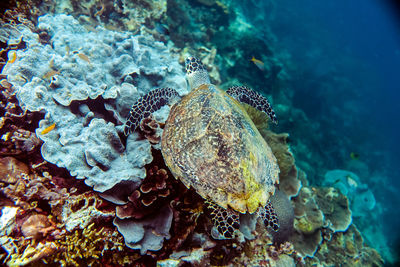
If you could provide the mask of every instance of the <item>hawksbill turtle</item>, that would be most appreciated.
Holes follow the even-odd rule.
[[[161,149],[164,160],[174,176],[182,181],[187,187],[191,187],[206,200],[211,218],[221,238],[233,238],[240,226],[239,213],[257,213],[261,218],[266,226],[276,231],[280,228],[277,216],[268,198],[275,192],[275,184],[278,183],[279,169],[277,161],[270,148],[259,132],[243,106],[248,105],[266,114],[275,124],[277,121],[276,116],[267,99],[260,94],[245,86],[232,86],[226,92],[211,84],[208,73],[201,61],[193,57],[188,57],[186,61],[186,72],[191,92],[181,99],[176,90],[169,88],[162,88],[156,89],[141,97],[132,107],[124,128],[125,136],[136,130],[142,120],[163,106],[167,104],[172,106],[162,134],[161,143]]]

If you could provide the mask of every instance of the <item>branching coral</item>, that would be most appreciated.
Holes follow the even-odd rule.
[[[32,240],[25,248],[21,254],[17,253],[16,254],[12,254],[10,260],[6,262],[8,266],[24,266],[30,264],[38,264],[38,261],[54,254],[58,250],[57,245],[53,242],[48,242],[35,244]]]
[[[72,234],[66,235],[61,239],[55,241],[60,252],[46,260],[46,262],[56,262],[64,266],[80,266],[84,265],[89,266],[95,264],[97,265],[108,264],[115,262],[120,262],[120,264],[127,263],[124,261],[132,261],[138,257],[134,254],[128,255],[124,253],[112,256],[113,253],[122,251],[124,246],[123,240],[122,239],[114,229],[114,231],[109,229],[96,227],[93,222],[82,230],[80,229],[75,230]]]

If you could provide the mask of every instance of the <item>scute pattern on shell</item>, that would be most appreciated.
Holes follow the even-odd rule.
[[[238,102],[223,91],[212,85],[202,85],[186,96],[176,105],[172,109],[164,130],[162,140],[162,152],[166,163],[176,178],[180,179],[187,187],[192,187],[204,198],[209,198],[223,208],[230,207],[237,211],[244,213],[248,211],[252,213],[260,206],[265,206],[269,197],[275,190],[274,184],[278,182],[279,167],[275,158],[270,149],[244,110]]]

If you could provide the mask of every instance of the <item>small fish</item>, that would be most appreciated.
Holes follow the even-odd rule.
[[[17,57],[17,55],[15,51],[11,50],[10,52],[9,50],[8,57],[8,63],[14,63],[16,61]]]
[[[260,60],[257,59],[253,56],[251,60],[249,61],[252,61],[262,72],[264,69],[264,63]]]
[[[103,3],[101,3],[101,9],[94,14],[94,17],[99,16],[101,16],[105,10],[105,7]]]
[[[169,35],[169,33],[170,35],[169,30],[167,25],[161,23],[157,23],[155,28],[157,32],[164,35]]]
[[[86,55],[82,53],[79,53],[77,54],[79,58],[89,63],[90,64],[91,63],[89,57]]]
[[[359,154],[355,152],[351,152],[350,154],[350,158],[354,160],[358,160],[360,157],[360,155]]]
[[[60,74],[60,71],[57,71],[53,69],[49,71],[44,74],[43,79],[49,79],[54,76]]]
[[[358,185],[358,183],[352,178],[350,177],[352,176],[347,176],[347,180],[348,184],[352,187],[357,187]]]
[[[43,130],[42,130],[41,134],[43,135],[46,134],[55,129],[55,123],[53,123],[53,124],[47,127]]]

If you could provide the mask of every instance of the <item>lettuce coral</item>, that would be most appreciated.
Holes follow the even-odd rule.
[[[123,124],[130,106],[141,94],[145,93],[155,86],[172,86],[182,94],[186,93],[186,84],[182,70],[177,60],[168,57],[169,51],[162,43],[154,41],[151,36],[139,35],[134,36],[130,33],[107,30],[99,26],[95,31],[89,31],[70,15],[46,15],[39,18],[38,31],[47,33],[50,39],[47,43],[42,44],[38,35],[22,25],[19,30],[23,34],[27,49],[16,50],[17,56],[16,62],[5,65],[3,72],[16,89],[19,102],[24,109],[31,111],[45,111],[45,117],[40,123],[36,133],[44,142],[41,151],[44,159],[61,167],[67,168],[74,177],[86,179],[86,183],[102,193],[123,181],[130,181],[137,186],[145,176],[144,165],[152,161],[150,145],[147,140],[137,140],[133,134],[127,141],[126,147],[120,140],[118,125]],[[48,133],[42,131],[54,123],[54,129]],[[54,71],[53,75],[48,75],[49,71]]]

